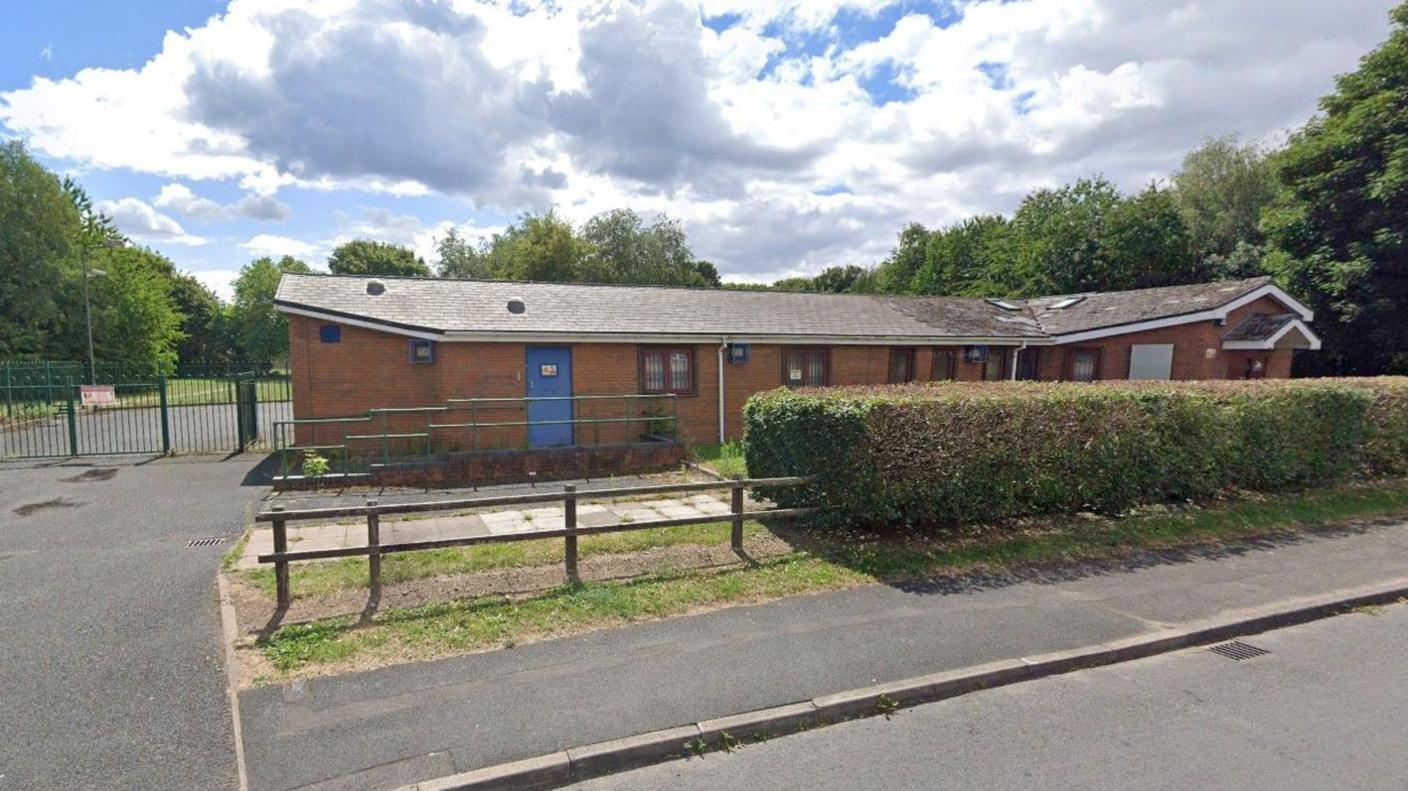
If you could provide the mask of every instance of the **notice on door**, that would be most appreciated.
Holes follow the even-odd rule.
[[[545,377],[556,377],[558,374],[558,366],[555,364],[540,364],[540,376]]]
[[[116,405],[115,387],[111,385],[81,385],[80,390],[81,405],[86,406],[107,406]]]

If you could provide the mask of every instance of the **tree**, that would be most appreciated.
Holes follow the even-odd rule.
[[[493,237],[487,253],[488,267],[495,277],[508,279],[553,282],[573,282],[583,259],[589,251],[589,245],[577,237],[571,225],[550,211],[542,215],[524,214],[504,232]]]
[[[471,279],[486,279],[494,276],[490,269],[486,246],[473,244],[451,227],[443,238],[438,239],[435,243],[440,260],[435,274],[442,278]]]
[[[231,360],[235,341],[231,334],[232,329],[228,310],[214,293],[191,274],[176,273],[172,276],[170,293],[176,310],[182,317],[180,328],[183,337],[176,343],[176,358],[183,363],[198,361],[205,362],[226,362]]]
[[[305,262],[285,255],[277,262],[267,257],[260,258],[243,267],[234,284],[235,297],[231,310],[231,318],[239,352],[244,359],[269,362],[283,358],[288,352],[287,318],[274,307],[274,299],[280,278],[287,273],[307,273],[311,271]]]
[[[1111,281],[1111,263],[1102,245],[1108,219],[1123,199],[1116,187],[1106,179],[1097,176],[1055,189],[1042,189],[1028,195],[1014,214],[1011,224],[1014,235],[1015,274],[1011,296],[1030,296],[1101,290]]]
[[[139,247],[130,246],[115,248],[99,247],[90,252],[90,271],[104,273],[91,278],[90,290],[95,357],[101,361],[116,361],[146,364],[165,374],[172,373],[177,359],[177,343],[182,337],[182,319],[172,295],[173,267],[170,261],[154,251]],[[72,337],[84,332],[85,321],[81,309],[70,316],[68,336]]]
[[[1262,218],[1261,227],[1273,249],[1266,265],[1295,293],[1317,311],[1316,330],[1326,342],[1325,351],[1299,362],[1300,372],[1350,374],[1408,373],[1408,243],[1408,2],[1391,11],[1392,30],[1387,41],[1362,59],[1357,70],[1337,78],[1335,91],[1320,101],[1321,114],[1292,136],[1287,147],[1275,157],[1276,172],[1284,189]]]
[[[912,290],[917,294],[983,296],[1009,293],[1017,287],[1012,270],[1011,233],[1009,222],[1000,215],[977,216],[932,233],[925,248],[923,263],[912,279]]]
[[[431,273],[427,265],[408,248],[383,242],[363,239],[357,239],[339,245],[328,258],[328,266],[331,273],[346,275],[374,275],[420,277],[429,277]]]
[[[595,215],[583,227],[580,238],[587,246],[585,255],[579,264],[575,279],[590,282],[694,286],[717,285],[717,272],[710,263],[707,270],[700,267],[688,245],[686,234],[678,222],[663,216],[648,224],[635,212],[629,209],[617,209]]]
[[[823,270],[812,280],[812,290],[833,293],[842,293],[850,291],[869,276],[869,271],[862,267],[855,265],[829,267]]]
[[[33,357],[54,354],[65,312],[72,304],[65,301],[66,287],[74,282],[71,270],[80,224],[79,211],[67,195],[60,180],[31,158],[19,141],[0,144],[0,357]]]
[[[900,232],[897,244],[888,257],[878,265],[875,275],[877,289],[886,293],[907,293],[913,291],[913,278],[924,263],[925,251],[930,235],[928,230],[920,223],[911,223]]]
[[[1174,197],[1187,231],[1192,254],[1200,261],[1215,256],[1224,261],[1233,255],[1239,246],[1260,245],[1263,240],[1259,227],[1260,214],[1278,193],[1273,166],[1265,151],[1253,144],[1242,145],[1234,135],[1206,139],[1201,146],[1186,155],[1179,170],[1173,174]]]
[[[1201,282],[1206,279],[1204,271],[1190,244],[1188,231],[1174,196],[1170,190],[1151,184],[1148,188],[1119,202],[1108,217],[1101,242],[1106,272],[1101,290],[1134,289]]]

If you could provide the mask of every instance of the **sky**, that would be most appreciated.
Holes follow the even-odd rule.
[[[702,0],[549,2],[446,0],[144,0],[25,3],[7,0],[0,37],[0,139],[20,138],[47,167],[75,177],[129,238],[158,250],[227,299],[238,269],[256,256],[291,254],[321,268],[332,247],[351,238],[372,238],[410,246],[433,264],[435,240],[452,227],[474,239],[501,230],[522,212],[554,210],[575,223],[620,206],[682,221],[696,255],[714,262],[727,281],[761,282],[816,273],[830,265],[877,263],[908,221],[939,227],[982,212],[1010,212],[1028,191],[1100,173],[1128,191],[1169,177],[1185,154],[1207,137],[1234,134],[1272,146],[1314,114],[1318,98],[1387,34],[1391,0]]]

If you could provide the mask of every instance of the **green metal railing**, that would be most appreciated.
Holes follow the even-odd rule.
[[[259,427],[291,414],[291,381],[289,375],[260,362],[184,363],[173,367],[141,363],[100,363],[91,370],[87,364],[73,361],[0,361],[0,458],[22,458],[139,453],[224,453],[267,444],[270,432]],[[83,405],[81,387],[92,384],[113,388],[112,403]]]
[[[678,441],[678,403],[674,394],[625,394],[540,397],[496,397],[448,399],[442,406],[375,408],[356,416],[281,420],[274,423],[274,451],[279,455],[281,474],[286,477],[301,468],[300,460],[315,453],[328,461],[330,473],[344,476],[368,473],[374,463],[388,464],[450,452],[528,448],[530,427],[572,425],[574,445],[599,445],[612,443],[614,432],[608,431],[605,443],[602,439],[603,427],[622,425],[618,442],[635,442],[651,436]],[[572,401],[573,418],[548,420],[530,419],[527,414],[529,403]],[[620,401],[622,409],[607,416],[582,416],[582,405],[603,405]],[[522,411],[522,419],[481,419],[484,412]],[[582,428],[589,429],[591,442],[586,441]],[[657,406],[667,407],[657,411],[644,411]],[[454,417],[468,412],[468,420]],[[467,441],[453,439],[457,436],[467,437]]]

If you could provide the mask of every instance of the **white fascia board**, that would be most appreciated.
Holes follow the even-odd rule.
[[[1299,316],[1302,321],[1311,321],[1314,313],[1273,284],[1267,284],[1214,309],[1164,318],[1054,336],[1054,343],[1066,344],[1205,321],[1223,321],[1232,311],[1251,303],[1264,296],[1271,296],[1284,304]]]
[[[1302,322],[1298,320],[1289,322],[1272,336],[1262,341],[1224,341],[1222,345],[1225,350],[1272,350],[1277,348],[1277,343],[1287,334],[1293,330],[1299,331],[1309,344],[1305,348],[1312,350],[1321,350],[1322,343],[1319,337]]]
[[[328,313],[276,304],[276,309],[284,313],[314,318],[334,323],[365,328],[408,337],[440,341],[445,339],[442,334],[356,319]]]

